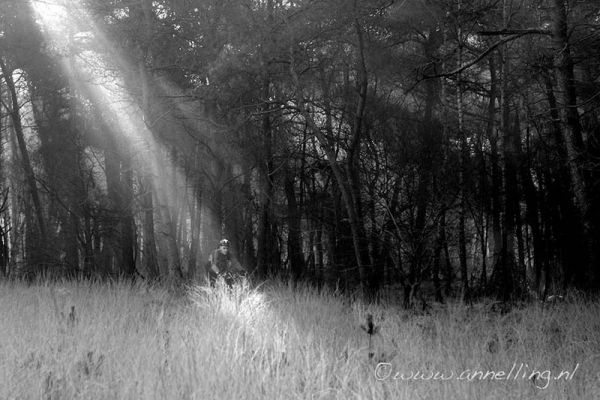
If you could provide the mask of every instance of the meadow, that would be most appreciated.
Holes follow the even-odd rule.
[[[376,306],[350,300],[331,291],[292,287],[283,283],[271,283],[253,288],[243,283],[232,288],[191,286],[178,293],[159,286],[123,282],[103,283],[84,281],[28,284],[16,282],[0,282],[0,399],[415,399],[595,399],[600,392],[600,302],[575,297],[554,305],[527,304],[504,313],[494,312],[492,303],[481,303],[468,307],[456,302],[436,306],[427,313],[409,312],[388,301]],[[377,332],[371,336],[363,329],[367,316],[372,315]]]

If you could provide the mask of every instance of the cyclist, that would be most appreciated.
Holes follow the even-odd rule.
[[[232,284],[235,276],[243,273],[244,270],[236,259],[232,255],[230,249],[230,242],[226,239],[222,239],[219,243],[219,247],[210,254],[207,266],[209,282],[213,284],[218,277],[223,277],[228,285]]]

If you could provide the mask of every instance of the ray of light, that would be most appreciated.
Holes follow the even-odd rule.
[[[125,88],[124,77],[136,69],[113,51],[114,47],[77,0],[29,0],[36,18],[48,40],[56,47],[74,47],[78,41],[85,41],[88,48],[111,54],[110,64],[100,54],[90,50],[82,51],[74,57],[67,50],[67,56],[62,57],[61,63],[70,80],[70,85],[83,94],[100,110],[110,131],[102,134],[116,134],[119,142],[123,142],[138,164],[138,168],[151,176],[159,210],[166,209],[169,215],[175,215],[177,209],[184,200],[201,210],[202,216],[211,219],[210,213],[198,206],[197,200],[190,192],[185,200],[177,185],[187,182],[182,173],[168,157],[164,146],[158,142],[146,123],[142,109]],[[217,237],[221,232],[212,232],[210,236]]]

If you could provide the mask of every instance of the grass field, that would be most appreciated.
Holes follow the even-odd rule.
[[[232,288],[189,287],[185,294],[174,295],[165,289],[142,284],[74,282],[32,285],[4,282],[0,284],[0,399],[385,399],[594,399],[600,392],[600,302],[570,301],[543,308],[537,303],[502,314],[490,312],[489,303],[467,307],[455,303],[437,307],[427,315],[419,315],[391,305],[370,306],[306,288],[294,290],[283,284],[272,284],[253,289],[243,285]],[[369,347],[369,335],[360,327],[370,313],[379,329]]]

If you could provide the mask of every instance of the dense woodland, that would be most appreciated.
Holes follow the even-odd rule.
[[[0,272],[5,278],[44,274],[78,276],[134,276],[152,279],[198,280],[207,257],[222,236],[230,239],[239,261],[258,278],[276,276],[376,294],[385,286],[400,289],[408,306],[421,291],[440,301],[449,296],[518,298],[576,288],[587,290],[600,289],[600,4],[592,0],[41,0],[1,0],[0,5]]]

